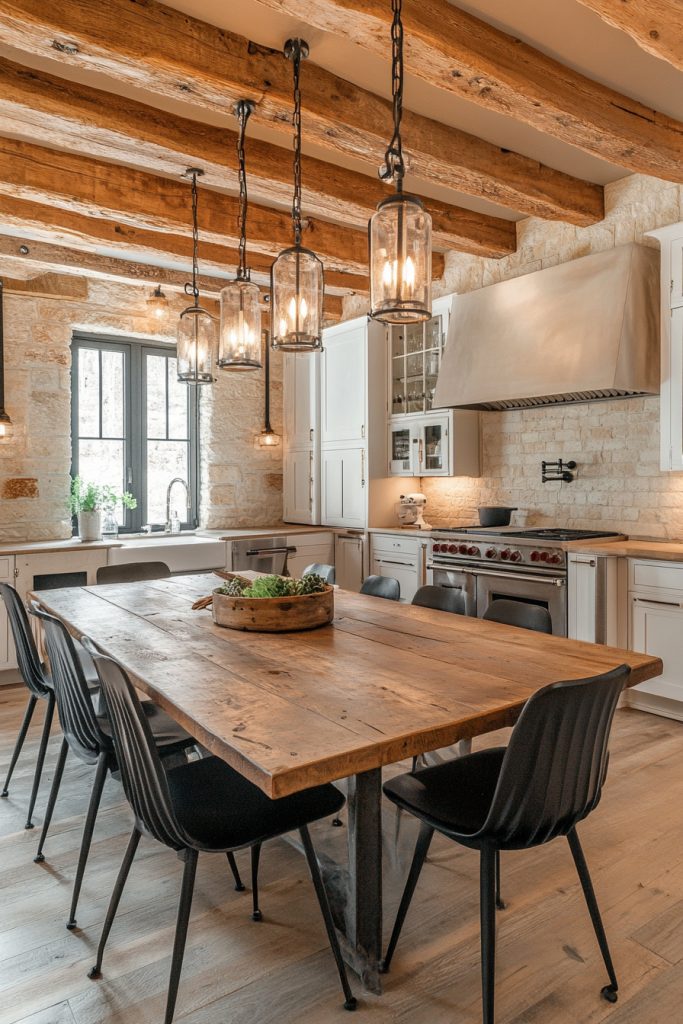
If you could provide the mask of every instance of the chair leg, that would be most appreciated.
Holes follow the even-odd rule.
[[[259,906],[258,883],[258,876],[261,847],[261,843],[257,843],[251,847],[251,863],[252,885],[252,899],[253,903],[252,918],[253,921],[262,921],[262,914]]]
[[[185,862],[177,920],[166,1010],[163,1024],[171,1024],[173,1018],[183,960],[192,901],[198,856],[197,850],[187,849],[185,853]]]
[[[65,737],[62,742],[49,797],[37,852],[34,862],[39,863],[44,861],[43,847],[46,840],[57,797],[60,787],[65,763],[69,748]]]
[[[141,836],[140,832],[135,828],[132,833],[121,865],[107,911],[97,951],[97,958],[95,964],[88,973],[88,977],[94,980],[101,978],[101,968],[104,950],[120,901],[127,879]]]
[[[586,862],[576,829],[572,829],[567,837],[596,936],[611,983],[601,989],[601,994],[608,1002],[615,1003],[618,997],[618,984],[608,944],[597,901]]]
[[[242,881],[234,855],[232,852],[227,852],[227,857],[233,876],[235,884],[235,891],[244,891],[245,887]]]
[[[405,918],[433,837],[434,829],[422,822],[416,845],[412,862],[386,954],[380,964],[380,973],[387,973],[389,969]]]
[[[309,868],[327,932],[328,938],[336,964],[345,999],[344,1006],[346,1010],[352,1011],[356,1009],[357,1002],[351,991],[342,955],[328,898],[309,831],[307,826],[303,826],[299,830]]]
[[[55,701],[54,694],[50,693],[47,699],[47,703],[43,727],[39,749],[35,767],[33,784],[25,828],[30,829],[34,828],[32,817],[42,774],[45,756],[50,734],[54,711]]]
[[[496,848],[495,853],[495,902],[497,910],[502,910],[506,909],[506,904],[501,897],[501,882],[500,859],[500,850]]]
[[[495,959],[495,895],[496,881],[495,877],[496,851],[489,847],[483,847],[480,856],[480,896],[482,997],[483,1024],[494,1024]]]
[[[67,929],[72,930],[76,927],[76,911],[81,887],[92,839],[95,824],[103,788],[110,762],[109,753],[103,752],[99,756],[83,833],[72,897],[70,916],[66,925]]]
[[[29,696],[23,720],[18,734],[7,775],[3,789],[0,796],[4,798],[8,797],[9,786],[13,773],[16,764],[23,746],[37,702],[37,697],[30,693]]]

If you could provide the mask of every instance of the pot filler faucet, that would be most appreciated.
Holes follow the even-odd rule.
[[[191,514],[191,504],[188,484],[183,478],[177,477],[171,480],[167,488],[166,501],[166,517],[165,532],[168,533],[174,532],[172,523],[170,506],[172,489],[175,484],[180,484],[184,487],[186,496],[187,520],[189,523]],[[178,533],[180,529],[180,524],[178,520]]]

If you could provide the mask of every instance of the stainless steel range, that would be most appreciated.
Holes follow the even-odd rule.
[[[432,534],[428,567],[432,572],[433,584],[462,590],[465,595],[468,615],[482,617],[493,600],[500,598],[541,605],[550,612],[554,635],[567,636],[567,553],[562,545],[569,541],[599,538],[619,538],[618,533],[559,529],[524,529],[508,527],[494,529],[472,527],[435,530]]]

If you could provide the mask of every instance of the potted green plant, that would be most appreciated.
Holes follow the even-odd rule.
[[[71,514],[77,516],[79,537],[82,542],[89,542],[101,540],[102,510],[114,506],[120,502],[128,509],[133,509],[137,508],[137,502],[133,495],[128,492],[118,493],[109,485],[99,485],[83,481],[79,475],[72,479],[70,500]]]

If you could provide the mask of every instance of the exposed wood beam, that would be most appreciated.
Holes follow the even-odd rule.
[[[668,62],[683,71],[683,6],[679,0],[591,0],[579,0],[579,2],[596,13],[606,22],[630,35],[643,50]]]
[[[0,0],[0,40],[19,50],[53,58],[121,80],[147,91],[224,113],[238,98],[250,98],[258,102],[254,118],[288,135],[291,131],[291,67],[281,54],[151,0],[60,0],[59,4],[47,4],[42,0]],[[415,113],[405,112],[406,160],[409,172],[421,179],[487,199],[525,214],[562,219],[583,226],[603,218],[603,189]],[[302,74],[305,137],[334,152],[348,153],[377,167],[382,161],[391,122],[390,103],[307,61]],[[306,3],[306,20],[311,23],[318,5]]]
[[[122,161],[155,173],[178,175],[189,166],[199,166],[206,172],[202,183],[235,192],[237,178],[236,133],[163,112],[142,103],[34,71],[0,58],[0,132],[19,131],[48,145],[79,152],[101,159]],[[388,194],[388,187],[376,178],[303,156],[304,212],[364,229],[378,202]],[[422,197],[432,216],[435,246],[496,258],[514,251],[516,244],[516,226],[510,221]],[[250,137],[248,141],[249,189],[251,200],[290,207],[292,187],[290,151]]]
[[[63,276],[56,273],[48,272],[29,279],[14,279],[0,275],[3,283],[3,291],[7,294],[17,294],[35,297],[64,298],[79,300],[86,300],[88,293],[87,282],[84,276]]]
[[[527,124],[562,141],[624,168],[679,182],[683,180],[683,124],[582,75],[532,47],[443,0],[403,0],[403,14],[407,72],[467,100]],[[342,34],[371,51],[389,57],[390,4],[381,0],[259,0],[268,7],[300,17],[315,27]],[[681,5],[676,1],[589,0],[589,5],[619,9],[630,20],[643,18],[648,7],[677,9],[679,27],[681,23]],[[407,118],[406,138],[411,139],[412,125]],[[679,33],[678,58],[683,56]],[[664,21],[657,27],[664,31]]]
[[[91,217],[58,208],[14,198],[0,192],[0,226],[25,240],[43,242],[87,253],[97,253],[104,248],[116,253],[125,262],[146,260],[160,268],[154,278],[155,283],[164,280],[164,264],[181,262],[190,265],[192,246],[190,236],[148,231],[120,222]],[[206,275],[234,273],[237,263],[236,250],[207,242],[200,247],[200,268]],[[361,292],[367,292],[367,279],[361,276],[349,275],[330,272],[325,277],[326,289],[334,287]],[[261,257],[252,261],[255,282],[267,285],[271,259]]]
[[[89,218],[104,219],[159,233],[188,234],[190,230],[190,187],[188,181],[176,181],[78,155],[52,150],[14,139],[0,137],[0,194],[6,195],[84,215]],[[320,221],[308,221],[303,240],[317,251],[331,273],[365,276],[367,272],[367,233]],[[274,255],[292,242],[291,218],[289,214],[252,204],[250,208],[249,256],[255,270],[264,263],[257,256],[267,256],[268,271]],[[199,207],[199,219],[202,253],[207,243],[237,246],[237,229],[238,199],[202,188]],[[435,278],[443,275],[444,255],[433,253],[433,271]]]

